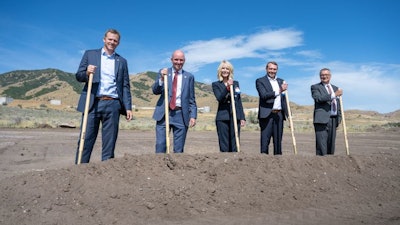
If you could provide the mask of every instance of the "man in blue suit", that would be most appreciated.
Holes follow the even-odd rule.
[[[120,40],[120,35],[118,31],[113,29],[108,29],[103,37],[104,47],[100,49],[91,50],[87,50],[84,54],[80,63],[76,76],[77,81],[86,83],[82,91],[77,108],[78,111],[84,112],[87,94],[91,95],[87,123],[87,127],[82,154],[81,163],[88,163],[99,131],[100,123],[102,124],[102,153],[101,160],[103,161],[114,157],[115,146],[118,134],[120,114],[125,115],[129,122],[132,118],[132,103],[127,60],[115,52]],[[92,72],[93,80],[91,93],[87,93],[89,76]],[[78,163],[78,159],[80,140],[79,138],[75,163]]]
[[[320,70],[320,78],[321,82],[311,86],[311,93],[314,100],[314,111],[313,120],[315,132],[316,146],[316,155],[324,156],[325,155],[333,155],[335,151],[336,130],[341,121],[340,101],[337,101],[337,97],[341,96],[343,93],[341,89],[334,85],[330,83],[331,76],[331,72],[328,68],[324,68]]]
[[[182,68],[185,62],[185,56],[182,50],[175,50],[171,57],[172,67],[161,69],[158,74],[158,76],[152,86],[152,90],[155,95],[161,95],[156,105],[153,117],[156,122],[156,144],[155,149],[156,153],[166,153],[166,129],[172,129],[173,133],[174,153],[183,153],[188,128],[195,126],[197,115],[197,107],[195,97],[195,90],[194,86],[195,80],[193,75]],[[168,80],[168,103],[174,102],[174,105],[170,104],[169,111],[169,122],[170,128],[166,128],[165,117],[164,77],[164,74],[167,74]],[[174,79],[176,76],[176,85],[174,90]]]
[[[282,147],[281,145],[283,133],[283,122],[286,118],[288,116],[286,99],[283,93],[287,89],[288,85],[281,78],[277,78],[278,64],[273,61],[266,64],[266,75],[257,79],[256,82],[256,86],[259,96],[259,107],[258,114],[259,124],[261,131],[261,153],[269,154],[269,146],[271,137],[273,138],[274,150],[274,155],[282,155]]]

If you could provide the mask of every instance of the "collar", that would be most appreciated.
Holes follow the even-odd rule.
[[[278,78],[276,74],[275,78],[271,78],[268,74],[266,75],[269,80],[277,81],[277,77]]]
[[[102,56],[104,56],[108,58],[114,59],[116,54],[114,51],[111,55],[108,55],[105,51],[103,47],[101,50]]]

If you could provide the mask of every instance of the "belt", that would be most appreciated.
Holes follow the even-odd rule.
[[[175,109],[171,109],[169,110],[174,111],[181,110],[182,108],[178,106],[176,106]]]
[[[274,109],[270,112],[274,113],[278,113],[282,111],[280,110]]]
[[[116,98],[113,98],[109,96],[103,96],[99,97],[96,97],[96,99],[101,100],[116,100]]]

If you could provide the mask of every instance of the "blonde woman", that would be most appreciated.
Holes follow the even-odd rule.
[[[240,127],[245,126],[246,122],[240,94],[239,82],[233,80],[234,74],[234,69],[231,63],[227,60],[223,60],[220,64],[217,70],[217,75],[218,81],[213,82],[212,86],[214,94],[218,102],[218,108],[216,116],[216,123],[217,131],[219,142],[220,152],[237,152],[234,126],[234,122],[236,122],[238,126],[238,134],[240,138]],[[237,121],[233,121],[232,105],[230,92],[231,84],[234,89],[234,96],[236,112]]]

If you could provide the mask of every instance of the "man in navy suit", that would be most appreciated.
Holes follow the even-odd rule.
[[[281,78],[277,78],[278,64],[273,61],[266,64],[266,75],[257,79],[256,82],[256,86],[259,96],[259,107],[258,114],[259,124],[261,131],[261,153],[269,154],[269,147],[271,136],[273,139],[274,151],[274,155],[282,155],[282,147],[281,145],[283,133],[283,122],[286,118],[288,116],[286,99],[283,93],[287,89],[288,85]]]
[[[316,155],[324,156],[325,155],[333,155],[335,151],[336,130],[341,121],[340,101],[336,99],[343,94],[342,90],[336,86],[330,83],[331,76],[331,72],[328,68],[324,68],[320,70],[320,78],[321,82],[311,86],[311,93],[314,100],[314,111],[313,120],[315,132],[316,146]]]
[[[84,112],[87,94],[90,94],[90,103],[87,123],[87,127],[82,154],[81,163],[88,163],[99,131],[100,123],[102,124],[102,153],[101,160],[103,161],[114,157],[115,146],[118,134],[120,114],[125,115],[128,122],[132,119],[132,103],[127,60],[115,52],[120,40],[120,35],[118,31],[113,29],[106,30],[103,40],[105,46],[100,49],[87,50],[84,54],[80,63],[76,76],[77,81],[86,83],[82,91],[77,108],[78,111]],[[93,80],[91,93],[87,93],[89,76],[92,72]],[[75,163],[78,163],[78,159],[80,140],[79,138]]]
[[[197,107],[195,97],[195,90],[194,86],[195,80],[193,75],[182,68],[185,62],[185,56],[182,50],[177,50],[172,53],[171,59],[172,67],[161,69],[152,87],[153,94],[161,96],[157,102],[153,116],[156,121],[156,144],[155,149],[156,153],[166,153],[166,129],[173,129],[173,135],[174,153],[183,153],[188,128],[195,126],[197,115]],[[168,80],[168,103],[174,102],[177,104],[169,106],[169,122],[170,128],[166,128],[165,117],[164,77],[164,74],[167,74]],[[173,86],[174,86],[174,77],[176,77],[176,87],[175,92]],[[173,101],[173,95],[176,100]]]
[[[220,152],[237,152],[236,139],[234,127],[234,123],[238,123],[237,124],[238,137],[240,138],[240,127],[245,125],[246,121],[241,99],[239,84],[239,81],[233,80],[234,76],[234,69],[232,64],[228,60],[223,60],[220,64],[217,71],[217,75],[218,81],[212,82],[212,88],[215,96],[218,102],[218,108],[215,120],[219,142]],[[237,122],[233,120],[233,112],[232,107],[230,89],[232,85],[234,95],[236,118]]]

